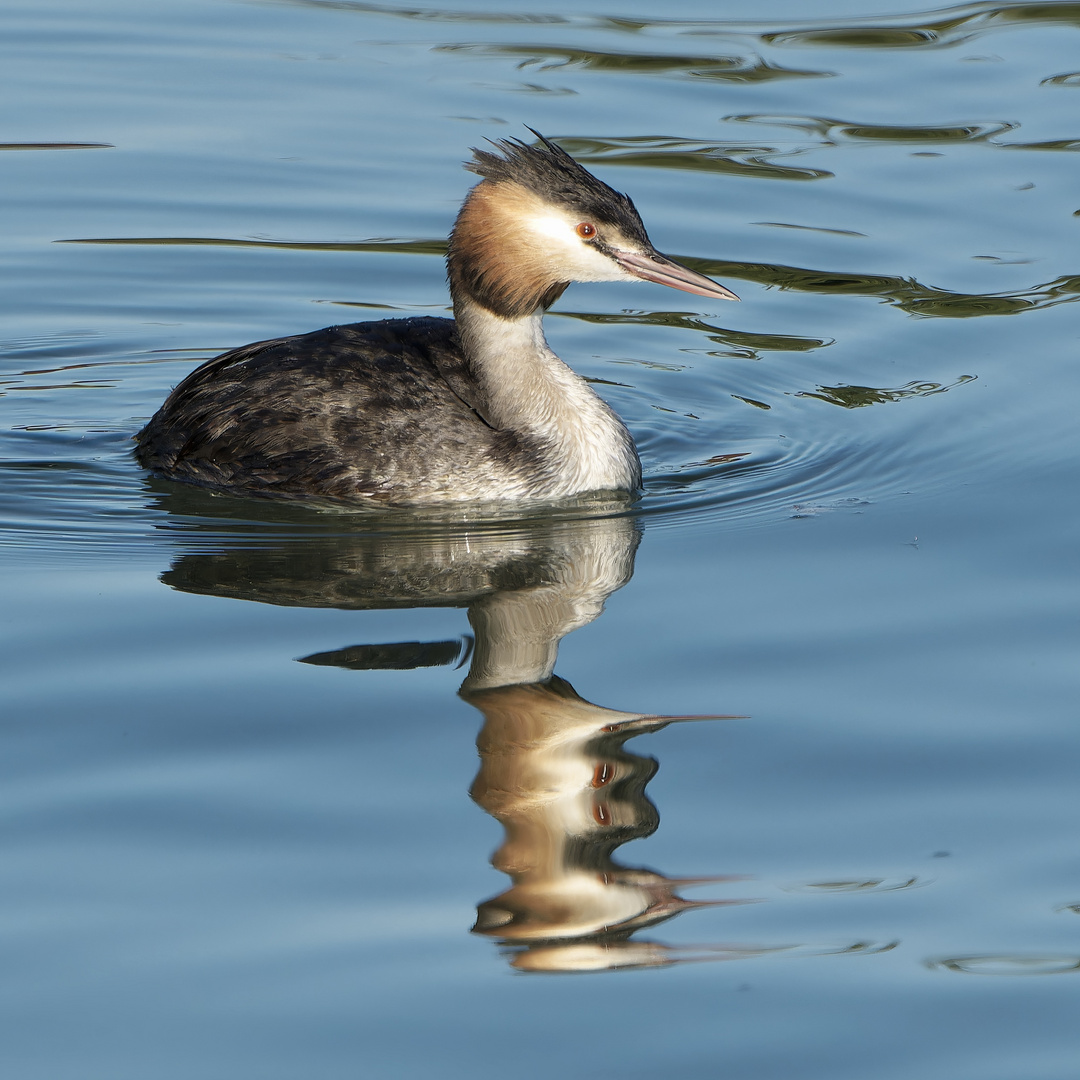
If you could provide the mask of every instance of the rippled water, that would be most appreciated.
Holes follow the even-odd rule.
[[[1076,705],[1080,240],[1080,3],[986,3],[899,12],[864,0],[756,5],[597,0],[586,9],[480,1],[465,8],[324,0],[43,3],[0,9],[5,243],[0,255],[0,551],[6,634],[1,735],[0,928],[5,1071],[21,1077],[567,1076],[1073,1078],[1080,1051],[1075,1019],[1080,967]],[[549,340],[630,423],[647,471],[642,498],[511,510],[388,514],[220,497],[145,476],[130,455],[130,437],[191,367],[230,346],[334,323],[445,310],[443,240],[470,179],[459,163],[482,139],[525,135],[524,123],[543,131],[635,201],[657,247],[732,286],[744,302],[716,306],[651,285],[574,285],[547,318]]]

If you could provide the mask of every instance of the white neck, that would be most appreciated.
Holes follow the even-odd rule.
[[[550,349],[543,334],[541,309],[520,319],[504,319],[468,299],[455,302],[455,313],[462,346],[487,400],[487,418],[494,427],[523,433],[543,446],[549,482],[543,496],[554,497],[601,490],[633,490],[640,485],[640,466],[631,435],[616,414],[594,393],[585,380],[571,370]]]

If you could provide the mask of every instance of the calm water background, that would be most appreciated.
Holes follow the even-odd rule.
[[[0,7],[2,246],[0,250],[0,549],[5,636],[0,733],[0,1063],[17,1077],[405,1077],[1074,1078],[1080,1065],[1080,729],[1077,716],[1080,409],[1080,3],[1015,3],[900,11],[873,0],[645,3],[639,0],[442,3],[6,0]],[[636,202],[657,246],[734,287],[744,303],[712,306],[653,285],[574,286],[547,319],[550,341],[625,415],[641,445],[648,489],[628,519],[581,507],[501,523],[394,520],[213,498],[145,477],[130,457],[130,437],[196,362],[251,340],[389,314],[445,310],[441,244],[470,179],[459,163],[481,139],[524,135],[525,122],[555,138]],[[511,885],[488,861],[504,831],[472,784],[480,713],[458,693],[467,596],[433,606],[389,595],[408,568],[467,551],[488,569],[516,552],[525,584],[559,587],[560,558],[603,599],[579,553],[610,542],[626,577],[640,530],[634,576],[562,645],[557,674],[606,710],[747,717],[669,726],[611,758],[653,780],[632,804],[641,818],[602,853],[667,896],[759,902],[696,908],[633,935],[551,933],[531,948],[469,933],[479,906]],[[450,643],[406,650],[340,650],[405,642]],[[738,876],[681,887],[664,878]]]

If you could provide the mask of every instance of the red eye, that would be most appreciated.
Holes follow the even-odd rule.
[[[578,236],[586,240],[594,237],[597,231],[595,226],[588,222],[582,222],[577,225],[575,230]]]

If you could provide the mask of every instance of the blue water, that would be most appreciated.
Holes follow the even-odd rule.
[[[654,1077],[1069,1080],[1077,1074],[1080,953],[1078,658],[1080,194],[1080,4],[976,3],[928,12],[848,1],[644,4],[397,3],[44,0],[0,5],[4,246],[0,250],[0,586],[5,633],[0,691],[0,1064],[18,1078]],[[550,341],[626,418],[643,452],[646,492],[633,505],[587,502],[502,515],[371,515],[210,495],[146,476],[130,456],[130,437],[191,367],[230,346],[341,322],[446,310],[441,245],[471,179],[459,164],[485,138],[526,137],[525,123],[545,132],[634,199],[657,246],[736,289],[743,303],[718,305],[650,285],[575,285],[546,319]]]

